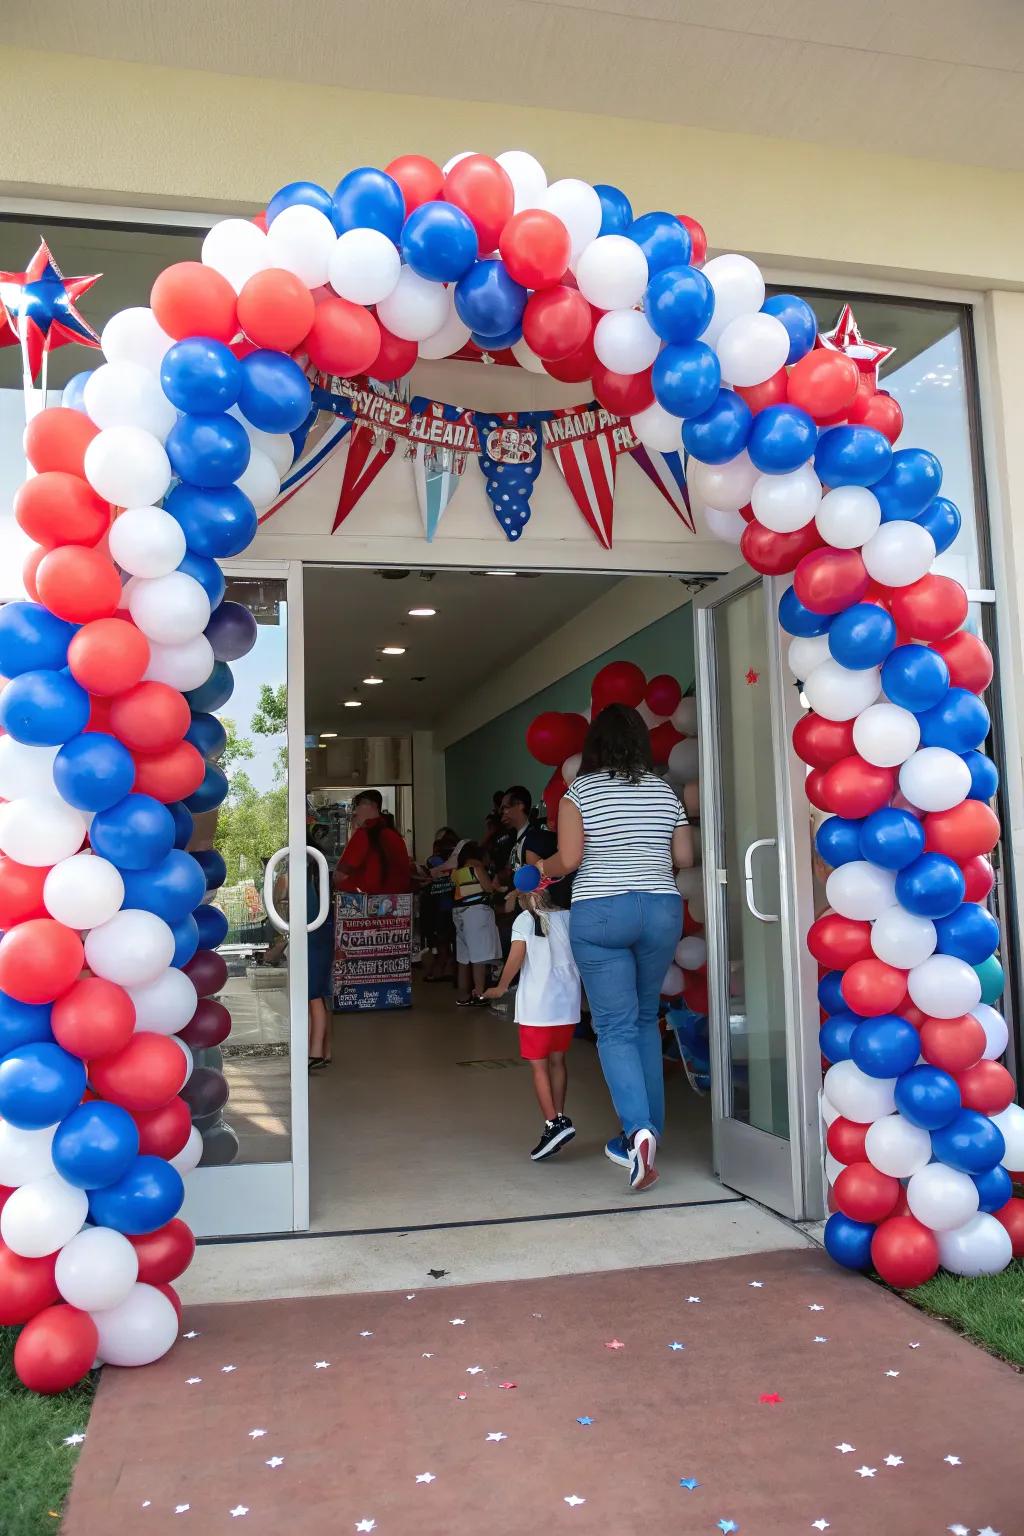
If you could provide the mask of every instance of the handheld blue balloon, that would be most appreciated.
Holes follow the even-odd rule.
[[[537,889],[541,881],[540,869],[534,865],[527,864],[521,866],[514,874],[514,887],[521,892],[528,893]]]

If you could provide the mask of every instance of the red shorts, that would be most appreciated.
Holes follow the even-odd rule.
[[[564,1053],[569,1047],[575,1034],[576,1024],[548,1026],[522,1025],[518,1026],[521,1058],[531,1061],[547,1059],[552,1053]]]

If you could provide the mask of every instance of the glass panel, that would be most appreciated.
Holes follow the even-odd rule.
[[[786,1060],[786,1020],[779,922],[760,922],[748,905],[743,862],[752,842],[777,838],[777,827],[765,604],[760,584],[714,608],[715,646],[719,719],[718,754],[721,765],[726,882],[731,1117],[784,1139],[789,1131]],[[750,855],[753,878],[750,901],[763,913],[779,915],[777,848],[773,843],[758,848]]]

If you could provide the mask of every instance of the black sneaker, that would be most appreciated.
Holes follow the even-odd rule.
[[[568,1117],[561,1115],[552,1121],[546,1121],[544,1130],[539,1141],[530,1154],[531,1160],[540,1161],[552,1155],[575,1136],[575,1127]]]

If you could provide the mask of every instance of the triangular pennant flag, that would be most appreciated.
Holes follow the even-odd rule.
[[[499,415],[478,412],[472,414],[479,438],[478,464],[485,477],[487,495],[499,526],[510,543],[520,538],[531,515],[530,502],[534,484],[541,468],[541,434],[539,426],[543,416],[539,413],[515,413]]]
[[[465,455],[447,449],[417,444],[413,456],[414,481],[426,539],[432,541],[442,518],[461,482],[466,460]]]
[[[696,530],[690,507],[686,479],[681,455],[678,451],[653,453],[641,444],[630,450],[631,455],[689,530],[695,534]]]
[[[549,441],[546,445],[552,454],[580,511],[604,548],[612,549],[616,457],[610,434],[602,431],[595,435],[562,442]]]
[[[356,424],[351,433],[337,508],[331,532],[336,532],[394,453],[397,439],[393,436],[382,434],[367,425]]]
[[[309,426],[301,451],[281,482],[281,493],[266,511],[260,513],[259,524],[263,524],[291,499],[323,466],[331,455],[342,445],[352,428],[352,420],[336,418],[327,412],[319,412],[317,421]]]

